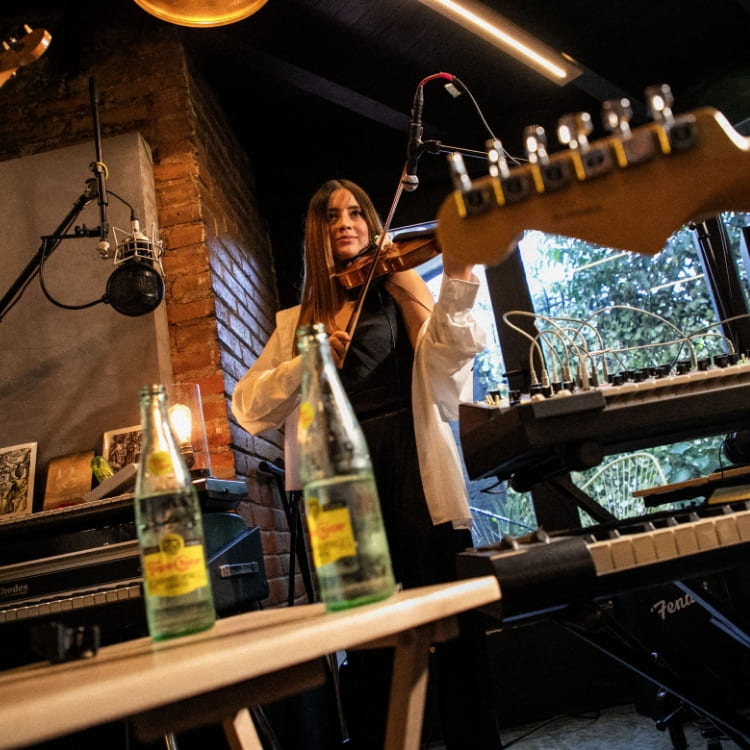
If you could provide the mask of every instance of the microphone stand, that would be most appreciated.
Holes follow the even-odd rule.
[[[94,77],[90,76],[89,81],[90,101],[91,105],[95,145],[95,153],[96,161],[89,166],[96,175],[97,187],[97,194],[100,216],[100,224],[99,231],[102,242],[106,243],[109,230],[106,211],[108,203],[107,193],[105,180],[106,176],[106,166],[103,161],[102,152],[102,144],[98,105],[98,98],[96,90]]]
[[[93,122],[96,161],[89,166],[97,177],[86,180],[86,190],[75,202],[73,208],[63,220],[53,235],[42,237],[42,244],[37,252],[7,292],[0,302],[0,322],[3,320],[18,295],[40,270],[43,262],[59,245],[62,239],[93,237],[98,236],[105,241],[109,231],[106,218],[107,197],[105,183],[105,167],[102,161],[102,151],[101,136],[98,112],[98,100],[93,76],[89,78],[89,88]],[[65,234],[78,216],[93,200],[98,198],[101,224],[97,229],[88,229],[84,226],[75,228],[75,234]]]
[[[79,215],[97,196],[96,180],[90,178],[86,183],[86,190],[75,202],[73,207],[52,235],[42,238],[43,242],[39,249],[0,301],[0,321],[2,321],[12,305],[16,297],[39,271],[42,263],[59,245],[63,239],[99,236],[100,232],[99,228],[91,230],[84,227],[76,227],[74,234],[65,234]]]

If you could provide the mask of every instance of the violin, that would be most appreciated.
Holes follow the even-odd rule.
[[[346,290],[359,288],[369,280],[401,271],[411,269],[439,255],[441,250],[437,242],[435,231],[431,229],[405,233],[398,240],[383,248],[375,261],[375,269],[372,268],[375,244],[341,271],[335,273],[335,277]]]

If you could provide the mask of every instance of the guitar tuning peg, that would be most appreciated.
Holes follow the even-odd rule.
[[[496,139],[488,139],[485,143],[489,165],[489,173],[491,177],[506,178],[509,176],[510,172],[505,155],[505,151],[500,140]]]
[[[623,138],[629,137],[631,131],[630,127],[630,123],[633,113],[632,105],[628,98],[623,97],[619,99],[614,99],[605,101],[602,106],[602,121],[606,130],[614,135],[618,135]]]
[[[591,115],[586,112],[579,112],[564,115],[559,119],[557,133],[560,142],[567,145],[573,150],[585,151],[589,148],[588,135],[593,131],[593,125]]]
[[[459,152],[448,153],[447,157],[454,188],[459,191],[464,192],[471,190],[471,180],[468,174],[463,157]]]
[[[654,121],[662,123],[670,123],[674,121],[674,117],[672,107],[674,99],[671,88],[668,84],[661,84],[647,87],[644,92],[647,104]]]
[[[547,150],[547,138],[546,133],[543,127],[539,125],[529,125],[524,128],[523,133],[523,139],[525,151],[528,159],[530,163],[544,165],[549,162],[549,158]]]

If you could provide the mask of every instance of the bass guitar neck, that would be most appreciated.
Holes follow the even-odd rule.
[[[21,38],[12,38],[2,42],[2,50],[0,54],[0,88],[4,85],[20,68],[33,62],[43,55],[51,41],[51,35],[44,29],[33,29],[27,25],[24,27],[25,35]]]

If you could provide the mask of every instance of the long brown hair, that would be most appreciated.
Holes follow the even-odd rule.
[[[327,326],[329,332],[333,330],[335,316],[348,298],[348,294],[334,276],[336,269],[332,251],[328,226],[328,206],[331,195],[337,190],[342,188],[350,191],[362,210],[362,214],[368,226],[371,240],[382,231],[382,225],[372,202],[366,192],[357,184],[345,179],[328,180],[318,189],[309,202],[306,220],[304,251],[304,275],[299,324],[322,322]]]

